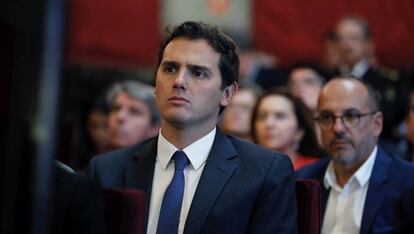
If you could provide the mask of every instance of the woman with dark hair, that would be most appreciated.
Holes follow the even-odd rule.
[[[314,126],[315,126],[311,111],[298,99],[292,96],[287,90],[281,89],[271,89],[260,96],[253,110],[252,120],[251,125],[253,141],[262,146],[286,153],[292,160],[295,170],[307,164],[315,161],[324,155],[318,144],[317,138],[315,132]]]

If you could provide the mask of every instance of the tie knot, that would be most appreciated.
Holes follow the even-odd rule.
[[[179,150],[177,151],[176,151],[172,157],[174,159],[175,163],[175,170],[184,170],[184,169],[188,163],[188,159],[186,155],[183,151]]]

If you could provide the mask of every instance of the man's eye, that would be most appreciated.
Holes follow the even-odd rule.
[[[193,75],[197,78],[205,78],[207,77],[207,73],[203,71],[199,70],[195,70],[194,72],[193,70]]]
[[[268,116],[267,113],[258,113],[257,118],[258,121],[262,121],[266,120],[267,116]]]
[[[121,106],[117,105],[115,105],[111,107],[111,112],[118,112],[121,108]]]
[[[343,115],[346,120],[353,120],[358,118],[359,117],[359,113],[355,113],[351,112],[352,113],[344,113]]]
[[[130,108],[129,110],[130,114],[135,115],[143,115],[143,111],[141,109],[137,108]]]
[[[165,72],[170,73],[174,73],[176,70],[176,68],[171,66],[165,66],[164,69]]]
[[[287,114],[286,113],[278,112],[279,113],[275,113],[275,118],[278,120],[283,120],[287,118]]]
[[[320,120],[325,121],[330,121],[333,117],[333,115],[329,114],[320,114]]]

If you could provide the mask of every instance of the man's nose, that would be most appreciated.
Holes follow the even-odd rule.
[[[265,120],[265,124],[267,128],[270,128],[274,125],[275,119],[270,116],[267,116]]]
[[[343,123],[341,118],[339,117],[335,117],[333,124],[333,126],[332,127],[334,132],[343,132],[345,128],[344,124]]]
[[[183,89],[185,89],[187,86],[188,72],[186,71],[179,71],[175,77],[174,84],[174,88]]]
[[[124,122],[127,117],[128,113],[128,109],[126,108],[120,108],[116,114],[117,121],[120,122]]]

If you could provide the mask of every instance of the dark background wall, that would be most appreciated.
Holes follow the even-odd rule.
[[[376,52],[380,65],[391,66],[414,66],[414,4],[412,0],[387,1],[369,0],[364,1],[352,0],[340,0],[336,1],[322,0],[311,1],[295,0],[288,1],[280,0],[255,0],[250,2],[250,16],[245,16],[251,19],[251,38],[255,47],[271,53],[278,57],[282,64],[290,64],[299,60],[320,60],[323,35],[331,28],[337,20],[346,14],[352,13],[361,15],[369,21],[373,29]],[[67,55],[68,61],[78,63],[100,64],[116,66],[153,66],[160,38],[164,27],[161,23],[162,16],[161,7],[164,1],[126,0],[121,3],[114,0],[71,0],[68,7],[68,19]],[[231,14],[231,5],[240,4],[235,1],[228,1]]]
[[[255,45],[261,49],[269,51],[279,57],[282,63],[288,64],[297,60],[307,60],[318,59],[321,55],[323,35],[343,16],[347,14],[357,14],[363,17],[371,24],[375,46],[376,54],[381,65],[390,66],[414,66],[414,12],[414,1],[408,0],[389,1],[367,0],[363,1],[353,0],[341,0],[335,1],[323,0],[311,1],[295,0],[289,1],[255,0],[253,7],[253,25]]]

